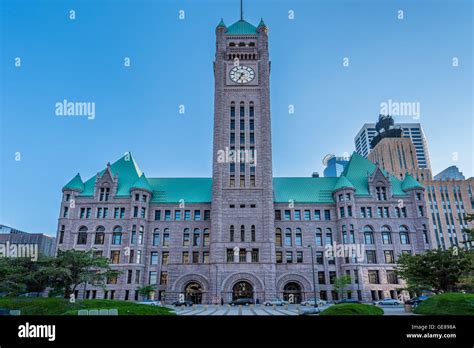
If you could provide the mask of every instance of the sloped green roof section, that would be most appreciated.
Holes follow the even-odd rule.
[[[261,22],[260,20],[259,24],[257,28],[261,27],[265,27],[266,26],[263,20],[263,18],[261,18]]]
[[[244,20],[239,20],[233,24],[228,27],[226,32],[225,35],[256,35],[257,33],[257,28],[253,25]]]
[[[358,154],[357,152],[354,152],[342,175],[344,175],[354,186],[356,191],[355,195],[369,195],[368,184],[368,180],[367,176],[373,174],[377,167],[374,163]],[[395,196],[405,196],[406,194],[402,189],[402,182],[392,175],[389,175],[389,179],[391,183],[392,187],[392,194]],[[386,171],[382,170],[382,173],[386,176],[389,174]]]
[[[146,190],[150,192],[154,191],[153,190],[144,174],[142,174],[138,180],[132,185],[131,189],[139,189]]]
[[[404,181],[402,183],[402,190],[404,191],[412,189],[419,189],[424,187],[415,179],[408,173],[406,173]]]
[[[345,188],[350,188],[355,189],[354,185],[344,176],[346,175],[341,175],[338,180],[333,190],[336,191]]]
[[[148,180],[153,190],[152,203],[178,203],[182,200],[186,203],[210,203],[212,196],[212,178],[149,178]]]
[[[221,19],[221,20],[217,26],[218,27],[226,27],[226,26],[222,18]]]
[[[141,170],[139,169],[138,165],[130,152],[128,152],[117,161],[110,165],[110,169],[113,176],[118,175],[119,180],[118,181],[117,196],[130,196],[130,191],[129,193],[130,188],[139,178],[142,174]],[[86,181],[84,186],[84,190],[80,196],[93,196],[94,192],[94,187],[96,179],[96,176],[94,176]],[[104,169],[98,174],[101,176],[103,175],[106,169]]]
[[[84,190],[84,184],[79,173],[75,176],[75,177],[68,182],[63,188],[63,190],[75,190],[81,192]]]
[[[277,178],[273,178],[274,196],[274,203],[287,203],[292,200],[296,203],[333,203],[334,201],[332,194],[335,185],[338,179],[337,177],[322,178],[304,177],[294,177],[290,178],[286,177],[281,177]]]

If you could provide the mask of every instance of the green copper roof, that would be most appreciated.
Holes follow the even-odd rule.
[[[326,178],[320,177],[315,178],[311,177],[282,177],[273,179],[274,197],[274,203],[286,203],[293,201],[296,203],[332,203],[334,202],[332,194],[333,189],[338,179],[337,177],[330,177]]]
[[[418,182],[408,173],[407,173],[403,182],[402,183],[402,189],[405,191],[411,189],[423,188],[423,186]]]
[[[121,158],[112,164],[111,163],[110,169],[113,176],[118,175],[118,181],[117,196],[129,196],[130,194],[129,190],[132,185],[138,180],[142,173],[130,152],[128,152]],[[84,185],[84,190],[80,196],[93,196],[94,192],[94,185],[96,180],[96,176],[94,176],[86,181]],[[106,169],[105,169],[98,173],[101,177],[104,174]]]
[[[186,205],[186,203],[210,203],[212,195],[212,178],[150,178],[149,181],[153,189],[152,203],[179,203],[182,199]]]
[[[263,18],[261,18],[261,20],[257,28],[262,27],[262,26],[265,27],[266,26],[263,20]]]
[[[291,201],[298,203],[304,203],[327,204],[334,203],[333,192],[339,188],[348,187],[354,188],[356,195],[368,195],[368,175],[373,174],[376,169],[376,165],[354,152],[341,177],[322,177],[318,178],[308,177],[287,177],[273,178],[274,198],[275,203],[287,203]],[[130,189],[134,187],[146,189],[152,192],[152,203],[178,203],[182,201],[186,203],[210,203],[212,198],[212,178],[146,178],[139,168],[132,155],[128,153],[109,166],[113,179],[118,175],[118,187],[117,196],[123,196],[130,197]],[[80,196],[92,196],[94,193],[95,175],[83,184],[79,174],[64,187],[81,191]],[[421,186],[414,178],[408,175],[403,183],[393,176],[389,177],[392,187],[392,191],[395,196],[402,196],[407,195],[403,190]],[[107,169],[103,169],[98,175],[103,176]]]
[[[377,167],[374,163],[354,152],[342,175],[345,175],[348,180],[353,184],[356,190],[356,195],[369,195],[368,184],[367,176],[373,174]],[[406,195],[401,186],[401,181],[392,175],[389,175],[389,179],[391,183],[392,187],[392,194],[396,196],[401,195]],[[389,174],[386,171],[382,170],[382,173],[386,176]]]
[[[253,34],[253,35],[257,34],[257,28],[251,24],[244,20],[239,20],[227,28],[226,35],[240,35]]]
[[[146,190],[150,192],[154,191],[153,190],[144,174],[142,174],[138,180],[132,185],[131,189],[141,189]]]
[[[63,190],[76,190],[80,192],[82,192],[84,189],[84,184],[79,173],[76,176],[68,182],[63,188]]]
[[[341,175],[338,180],[333,190],[336,191],[345,188],[350,188],[355,189],[354,185],[344,176],[346,175]]]

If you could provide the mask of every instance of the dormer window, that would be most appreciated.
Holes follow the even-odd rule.
[[[255,42],[251,42],[247,45],[250,47],[255,47]]]
[[[386,187],[382,187],[378,186],[380,187],[376,187],[376,192],[377,200],[382,201],[383,201],[387,200]]]
[[[235,43],[234,42],[230,42],[229,45],[231,47],[235,47]]]
[[[102,187],[104,188],[100,188],[99,202],[100,201],[107,201],[109,200],[110,188],[106,187]]]
[[[239,47],[245,47],[246,46],[245,42],[239,42]]]

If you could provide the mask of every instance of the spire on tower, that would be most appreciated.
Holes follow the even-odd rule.
[[[240,20],[243,20],[243,0],[240,0]]]

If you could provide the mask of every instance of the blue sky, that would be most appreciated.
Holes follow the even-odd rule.
[[[26,231],[55,234],[62,188],[78,171],[85,180],[127,151],[132,151],[142,170],[150,177],[205,177],[211,175],[212,151],[214,29],[222,16],[228,26],[239,18],[239,0],[81,1],[57,1],[3,0],[0,5],[1,78],[0,82],[1,146],[0,173],[0,222]],[[380,103],[389,100],[421,103],[421,115],[418,121],[406,116],[395,117],[398,122],[421,122],[428,138],[431,161],[434,174],[455,163],[468,177],[473,175],[473,131],[472,2],[467,0],[432,1],[245,0],[244,18],[256,25],[262,16],[270,29],[271,89],[274,176],[308,176],[314,171],[323,172],[322,157],[328,153],[343,154],[354,150],[354,137],[364,122],[374,122],[378,116]],[[93,121],[82,117],[59,117],[55,115],[55,104],[63,99],[96,103],[96,116]],[[129,69],[122,66],[125,56],[132,60]],[[76,10],[76,20],[69,20],[69,10]],[[404,10],[404,20],[397,19],[397,10]],[[453,56],[459,58],[459,67],[452,67]],[[15,57],[21,57],[21,67],[15,67]],[[343,57],[349,57],[349,67],[343,67]],[[289,10],[294,10],[294,20],[287,19]],[[180,104],[185,105],[185,114],[178,114]],[[295,114],[288,114],[289,104],[294,105]],[[179,19],[179,10],[184,10],[185,19]],[[17,152],[22,156],[20,161],[14,160]],[[452,160],[455,151],[459,159]]]

